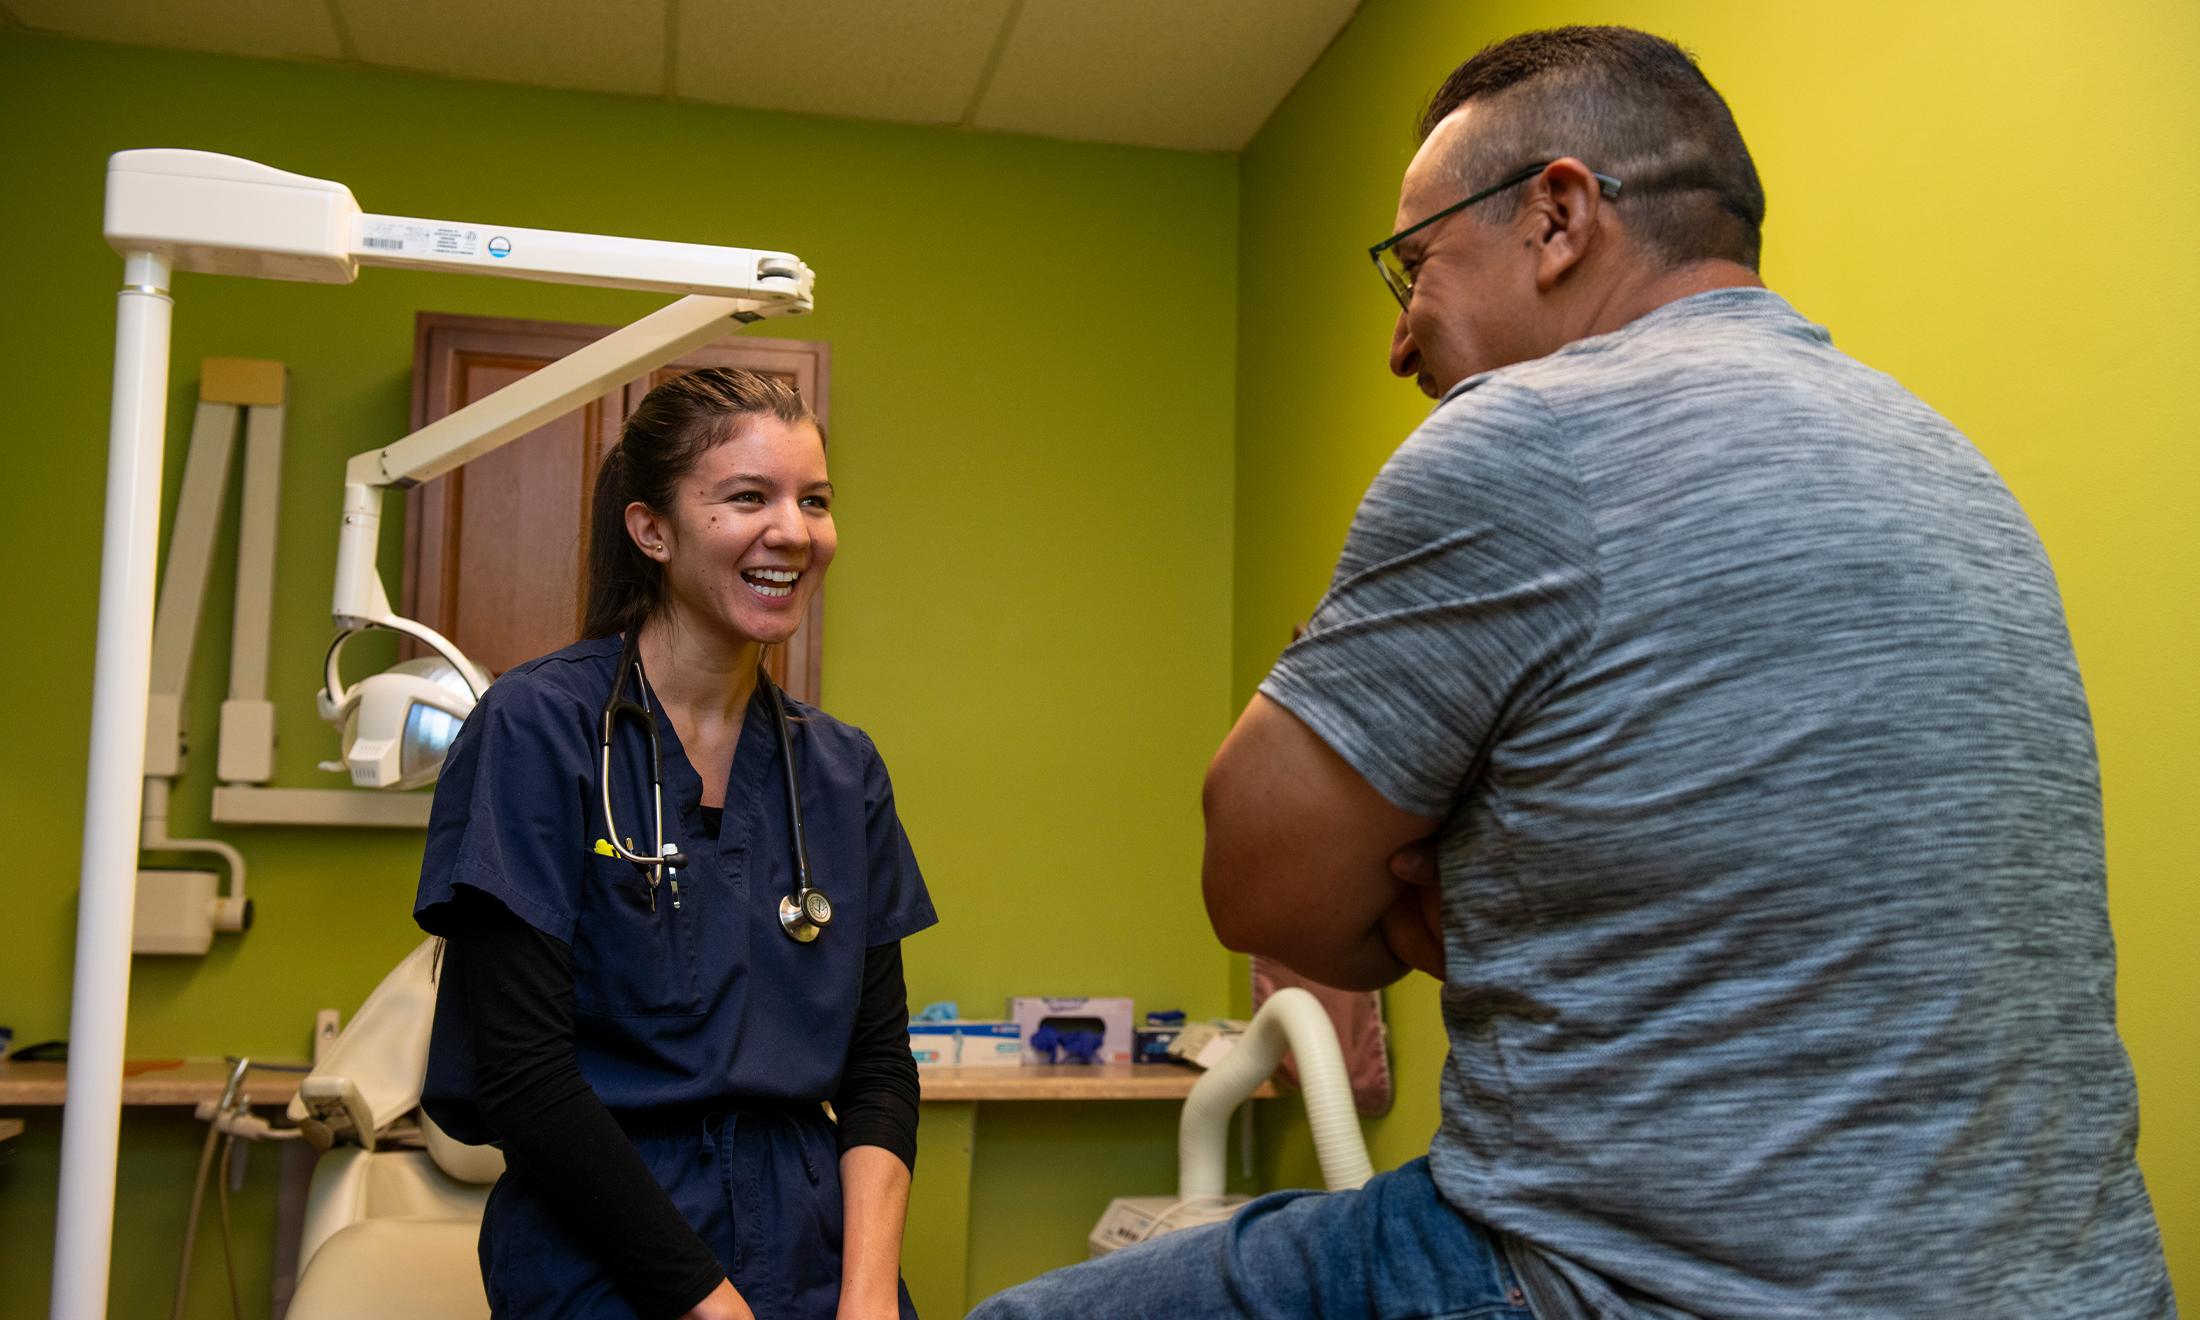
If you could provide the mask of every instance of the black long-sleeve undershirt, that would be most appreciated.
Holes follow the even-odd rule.
[[[569,1231],[592,1248],[642,1315],[675,1317],[692,1308],[726,1276],[714,1254],[691,1230],[579,1071],[573,1050],[573,974],[570,947],[534,929],[487,896],[472,892],[460,905],[445,961],[446,987],[462,995],[474,1052],[476,1104],[485,1122],[500,1136],[511,1175],[525,1179]],[[899,945],[890,943],[867,950],[855,1025],[833,1103],[842,1151],[860,1145],[880,1145],[914,1168],[918,1083],[906,1036],[907,1002]]]
[[[462,994],[475,1057],[475,1105],[505,1151],[508,1175],[524,1180],[572,1235],[593,1249],[643,1317],[678,1317],[693,1308],[726,1277],[722,1264],[686,1223],[578,1069],[573,1047],[573,980],[569,947],[539,932],[490,899],[464,901],[444,959],[445,991]]]

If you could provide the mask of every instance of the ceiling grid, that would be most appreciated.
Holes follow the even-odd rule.
[[[662,95],[669,100],[678,101],[678,56],[680,37],[680,0],[664,0],[664,24],[665,36],[661,77]]]
[[[322,0],[334,32],[341,58],[347,62],[358,62],[357,46],[353,41],[342,15],[339,0]]]
[[[972,127],[985,97],[990,88],[1022,10],[1025,0],[1011,0],[1009,8],[1002,20],[963,113],[956,123],[960,127]]]
[[[0,0],[0,23],[17,30],[153,47],[392,69],[448,77],[757,109],[1201,151],[1241,149],[1357,10],[1358,0],[102,0]]]

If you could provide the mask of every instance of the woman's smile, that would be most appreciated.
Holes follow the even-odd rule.
[[[767,602],[791,601],[795,586],[803,574],[798,570],[784,570],[764,568],[742,569],[741,576],[745,584],[753,593]]]

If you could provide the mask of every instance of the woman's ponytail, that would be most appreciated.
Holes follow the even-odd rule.
[[[624,513],[632,498],[623,443],[612,447],[606,454],[598,473],[592,500],[584,618],[581,636],[591,638],[626,632],[654,612],[663,594],[663,566],[640,551],[627,530]]]

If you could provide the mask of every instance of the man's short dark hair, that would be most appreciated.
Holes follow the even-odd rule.
[[[1487,47],[1458,67],[1440,87],[1420,120],[1424,140],[1444,118],[1471,100],[1487,118],[1451,164],[1466,189],[1478,188],[1537,161],[1569,156],[1623,181],[1619,209],[1628,231],[1666,266],[1719,258],[1757,269],[1765,199],[1754,165],[1727,105],[1685,50],[1665,39],[1623,27],[1571,26],[1521,34]]]

